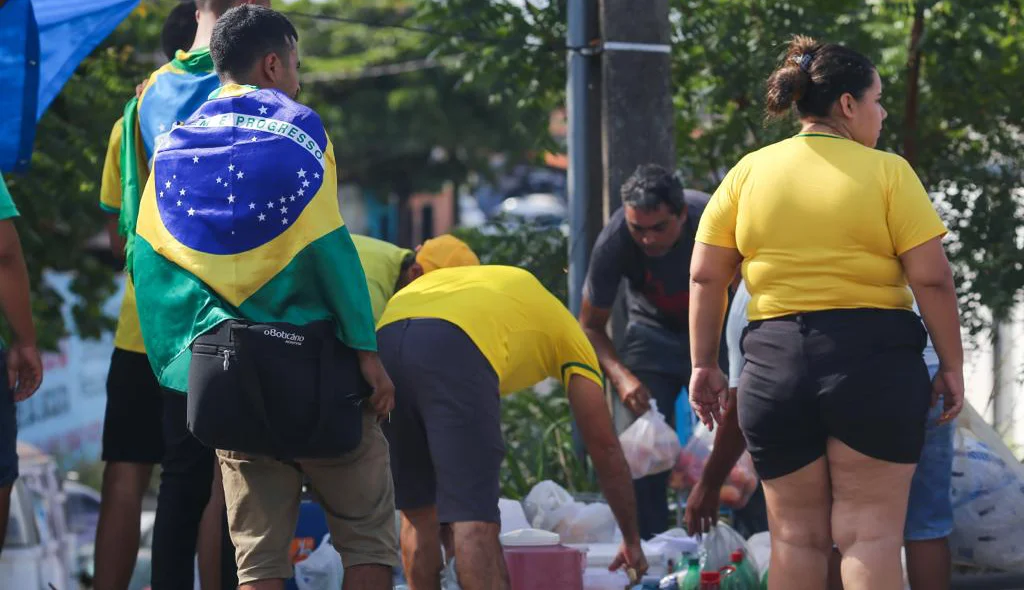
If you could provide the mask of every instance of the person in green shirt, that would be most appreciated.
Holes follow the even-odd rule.
[[[374,321],[379,320],[388,302],[395,293],[425,273],[441,268],[480,265],[479,259],[469,246],[449,233],[428,240],[418,247],[415,252],[378,239],[357,235],[351,236],[364,269],[372,306]]]
[[[36,336],[31,311],[28,274],[19,239],[13,220],[19,213],[4,182],[0,176],[0,310],[13,335],[13,340],[0,357],[0,377],[6,372],[6,379],[0,378],[0,551],[6,535],[12,486],[18,475],[16,403],[28,399],[40,386],[43,373],[41,358],[36,342]]]

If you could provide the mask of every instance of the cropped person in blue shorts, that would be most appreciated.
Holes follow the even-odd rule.
[[[928,414],[924,446],[911,483],[904,534],[908,578],[912,590],[949,590],[951,574],[951,555],[948,540],[954,525],[951,495],[951,481],[955,422],[939,424],[943,403],[934,403]],[[707,463],[712,469],[706,468],[695,489],[716,490],[724,483],[725,476],[743,453],[745,445],[736,420],[734,392]],[[729,355],[729,388],[736,388],[744,362],[739,340],[748,322],[746,312],[751,296],[742,282],[737,290],[728,314],[726,332]],[[718,513],[718,505],[702,507],[696,503],[692,507],[688,505],[685,519],[690,533],[707,532]],[[934,379],[939,367],[939,361],[929,336],[923,355],[930,378]],[[841,590],[843,586],[838,573],[839,560],[834,558],[830,568],[829,590]],[[914,311],[919,313],[915,303]]]
[[[954,525],[951,495],[951,483],[955,421],[939,424],[943,404],[935,403],[928,413],[924,447],[912,480],[904,533],[908,580],[913,590],[946,590],[950,587],[951,567],[951,555],[948,539]],[[939,368],[939,361],[929,336],[923,355],[931,378],[934,378]]]

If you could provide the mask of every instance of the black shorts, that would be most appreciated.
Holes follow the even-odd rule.
[[[911,311],[868,309],[817,311],[750,323],[741,342],[746,362],[739,382],[738,407],[740,424],[759,475],[766,480],[792,473],[824,455],[828,438],[834,437],[860,453],[885,461],[910,464],[918,462],[924,441],[926,418],[930,403],[931,384],[922,354],[928,336],[918,316]]]
[[[499,522],[500,468],[505,452],[500,422],[500,397],[498,377],[489,362],[469,337],[455,325],[439,319],[410,319],[383,326],[378,333],[379,355],[395,386],[395,409],[383,427],[389,442],[396,508],[402,510],[436,506],[440,522]]]
[[[107,402],[104,419],[102,459],[108,462],[118,462],[152,464],[161,463],[164,451],[162,416],[163,394],[146,355],[115,348],[111,360],[107,381]]]

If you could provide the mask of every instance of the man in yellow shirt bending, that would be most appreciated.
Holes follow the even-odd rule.
[[[594,349],[571,313],[527,271],[513,267],[486,265],[435,270],[394,294],[378,324],[379,355],[396,387],[395,409],[384,431],[389,440],[397,508],[402,511],[401,541],[404,571],[412,589],[437,588],[441,568],[440,525],[452,525],[458,579],[463,590],[506,589],[510,585],[499,540],[499,470],[506,451],[500,428],[500,397],[530,386],[548,377],[561,379],[605,495],[625,539],[612,568],[626,566],[641,574],[648,568],[640,544],[632,480],[604,400],[603,379]]]

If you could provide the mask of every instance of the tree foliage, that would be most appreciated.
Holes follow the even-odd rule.
[[[766,123],[763,114],[764,81],[774,68],[790,36],[797,33],[851,45],[874,59],[884,83],[885,105],[890,113],[879,148],[915,156],[913,163],[952,231],[948,251],[956,273],[968,325],[980,330],[988,317],[1005,318],[1024,287],[1024,222],[1021,165],[1024,160],[1024,102],[1018,98],[1024,93],[1024,3],[1020,0],[786,0],[671,0],[673,80],[679,166],[695,189],[713,190],[727,170],[745,153],[794,133],[793,122]],[[423,3],[427,21],[448,35],[437,45],[448,51],[466,51],[486,36],[492,45],[476,51],[477,59],[465,64],[466,77],[492,89],[495,99],[512,100],[523,110],[550,108],[564,100],[564,53],[542,49],[565,41],[565,2],[489,0],[437,0]],[[917,106],[907,104],[913,80],[917,79]],[[909,62],[919,54],[920,71],[915,79]],[[911,48],[915,17],[922,33]]]
[[[41,345],[52,349],[68,329],[62,314],[62,297],[43,277],[45,271],[69,271],[73,273],[71,289],[77,297],[72,306],[72,316],[78,333],[84,337],[94,337],[113,326],[113,320],[102,313],[101,306],[114,291],[114,266],[104,259],[84,252],[86,243],[103,229],[105,218],[98,205],[100,178],[110,130],[138,82],[155,66],[150,53],[159,48],[158,39],[163,20],[173,3],[161,2],[137,10],[81,64],[39,122],[30,171],[23,175],[5,177],[22,217],[16,222],[29,270],[33,301],[33,312]]]
[[[486,170],[488,159],[495,152],[521,153],[528,145],[524,130],[529,122],[504,104],[490,99],[489,93],[479,87],[465,84],[461,73],[454,69],[466,57],[433,51],[433,36],[417,25],[415,3],[398,0],[359,0],[318,2],[298,0],[285,9],[299,29],[304,75],[303,99],[321,114],[334,143],[340,178],[382,194],[407,195],[414,191],[438,189],[446,181],[462,183],[472,171]]]

